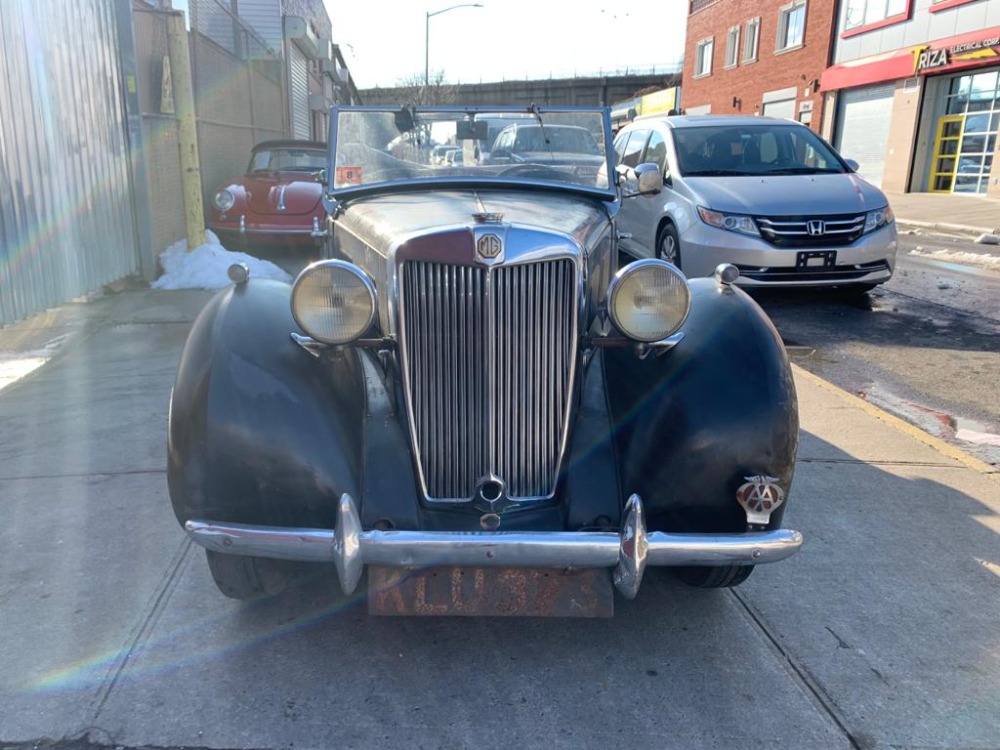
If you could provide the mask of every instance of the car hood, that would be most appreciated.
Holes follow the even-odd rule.
[[[683,179],[697,204],[719,211],[755,215],[793,215],[844,214],[868,211],[884,207],[888,202],[881,191],[855,174],[792,175],[729,177],[689,177]]]
[[[286,172],[247,176],[242,182],[247,196],[248,211],[253,214],[262,215],[300,215],[312,213],[320,204],[323,188],[316,178],[302,173],[290,173]]]
[[[484,212],[499,214],[506,224],[562,233],[573,237],[580,245],[589,246],[591,235],[600,234],[608,224],[607,212],[601,201],[538,191],[475,191],[442,190],[377,195],[348,202],[336,222],[382,255],[389,255],[396,246],[414,236],[457,231],[469,232],[471,227],[477,224],[476,216]]]

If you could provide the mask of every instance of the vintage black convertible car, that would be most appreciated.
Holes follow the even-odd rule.
[[[366,569],[369,611],[385,614],[609,615],[615,590],[634,598],[645,572],[673,570],[689,583],[706,588],[743,582],[755,565],[787,558],[801,546],[801,534],[781,527],[797,447],[798,423],[794,385],[781,339],[758,305],[734,285],[736,268],[722,265],[713,277],[688,281],[668,262],[650,259],[620,265],[615,218],[622,201],[662,187],[656,166],[616,169],[607,109],[357,108],[331,110],[330,160],[325,178],[329,233],[324,259],[307,267],[292,284],[249,278],[241,266],[230,269],[235,283],[210,301],[190,331],[172,394],[169,427],[169,490],[177,518],[194,541],[206,548],[211,573],[223,594],[240,599],[275,592],[306,563],[334,565],[344,594],[354,593]],[[531,115],[540,128],[586,127],[605,154],[600,165],[559,154],[547,165],[544,145],[531,163],[430,166],[431,143],[482,140],[487,119],[515,112]]]

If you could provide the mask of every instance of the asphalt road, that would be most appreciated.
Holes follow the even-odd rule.
[[[795,363],[985,460],[1000,465],[1000,269],[998,248],[974,244],[969,237],[901,233],[897,272],[889,282],[858,301],[830,291],[768,291],[753,294],[778,327]],[[939,258],[943,250],[946,258],[984,256],[977,266]]]

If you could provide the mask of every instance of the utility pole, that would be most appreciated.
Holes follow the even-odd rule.
[[[168,20],[168,45],[175,110],[178,123],[178,137],[180,157],[182,193],[188,247],[191,251],[205,242],[204,210],[202,198],[202,185],[198,147],[197,129],[188,39],[184,12],[170,13]]]

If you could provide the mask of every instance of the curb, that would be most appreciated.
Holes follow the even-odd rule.
[[[808,371],[793,363],[791,367],[796,378],[800,377],[837,396],[849,404],[860,409],[924,444],[982,474],[1000,483],[1000,468],[995,467],[936,437],[920,429],[900,418]]]

